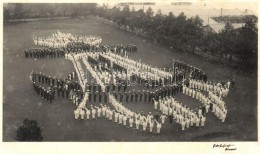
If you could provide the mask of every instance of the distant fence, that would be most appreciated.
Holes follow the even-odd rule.
[[[15,19],[7,20],[7,22],[26,22],[37,21],[46,20],[50,20],[65,19],[69,19],[72,17],[49,17],[47,18],[37,18],[23,19]]]

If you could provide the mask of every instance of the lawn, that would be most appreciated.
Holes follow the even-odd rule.
[[[4,25],[3,62],[3,141],[14,141],[16,128],[22,123],[24,118],[36,120],[43,131],[44,141],[257,141],[257,76],[253,74],[248,74],[240,70],[236,70],[219,64],[211,63],[207,60],[192,54],[178,52],[170,50],[155,44],[143,38],[108,25],[98,22],[93,16],[86,19],[73,19],[51,20]],[[228,96],[225,100],[228,111],[227,119],[224,124],[211,113],[208,113],[206,123],[204,127],[189,129],[181,132],[181,126],[175,123],[171,125],[167,123],[163,127],[160,134],[152,134],[124,127],[103,118],[96,120],[86,121],[74,120],[74,113],[75,105],[71,102],[67,100],[59,98],[55,99],[54,103],[50,104],[40,98],[34,90],[29,78],[31,71],[40,72],[51,76],[64,77],[74,69],[71,62],[63,59],[25,59],[23,50],[34,46],[32,36],[47,36],[58,30],[74,34],[87,35],[96,35],[101,36],[103,40],[103,44],[112,44],[119,43],[126,44],[131,43],[137,45],[139,51],[129,56],[154,66],[170,68],[172,64],[172,58],[180,60],[202,69],[208,74],[208,79],[215,82],[220,81],[226,81],[234,76],[236,81],[235,88],[231,90]],[[144,103],[133,103],[126,106],[136,110],[153,110],[152,104]],[[199,106],[200,103],[193,100],[180,94],[175,98],[193,108]]]

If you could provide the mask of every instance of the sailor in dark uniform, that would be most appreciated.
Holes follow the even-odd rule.
[[[129,97],[130,93],[129,95],[126,91],[125,93],[125,99],[126,103],[128,103]]]

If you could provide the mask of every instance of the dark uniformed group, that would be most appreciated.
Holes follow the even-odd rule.
[[[63,48],[56,48],[48,47],[45,47],[41,48],[35,48],[25,49],[24,51],[26,59],[27,58],[61,58],[65,56],[65,49]]]
[[[175,60],[174,61],[174,67],[178,69],[178,70],[183,72],[184,76],[185,74],[185,72],[190,72],[190,79],[203,80],[201,81],[207,82],[207,77],[206,73],[202,71],[202,70],[191,65],[185,63],[181,61]]]
[[[136,45],[130,44],[119,44],[105,45],[101,44],[97,45],[92,45],[81,42],[69,42],[67,45],[67,49],[68,53],[72,52],[74,53],[78,53],[90,51],[95,52],[106,52],[110,51],[115,53],[120,54],[135,52],[137,51],[137,49]]]
[[[114,44],[110,46],[109,45],[109,49],[113,52],[117,54],[121,54],[125,51],[130,53],[132,52],[136,52],[137,50],[137,49],[136,45],[130,44],[126,45],[118,44]]]
[[[74,70],[73,72],[69,73],[69,75],[64,79],[62,79],[45,75],[40,72],[41,73],[36,73],[32,72],[30,76],[31,81],[33,84],[34,88],[38,95],[39,95],[44,99],[51,103],[53,102],[55,94],[59,97],[72,98],[74,94],[75,96],[76,94],[77,98],[75,98],[77,102],[80,102],[83,97],[83,93],[80,86],[77,81],[73,81],[77,79],[77,75]],[[47,88],[44,88],[46,87],[42,86],[44,84],[51,87]]]
[[[125,103],[132,102],[146,102],[153,103],[153,97],[155,100],[159,100],[159,98],[163,98],[172,96],[182,92],[182,85],[172,85],[163,87],[154,91],[152,90],[145,90],[141,91],[139,90],[135,91],[135,88],[131,91],[126,92],[125,90],[121,90],[120,85],[115,85],[111,84],[107,86],[106,87],[106,91],[102,92],[101,89],[100,85],[91,85],[91,84],[86,87],[89,91],[89,101],[92,102],[96,102],[103,103],[101,102],[107,103],[107,94],[109,93],[113,94],[116,99],[117,100],[121,102],[127,102]]]
[[[69,42],[66,46],[66,47],[57,48],[49,47],[35,48],[25,49],[24,51],[26,59],[27,58],[57,58],[64,57],[65,55],[65,53],[78,53],[91,51],[98,52],[106,52],[110,50],[111,51],[120,54],[120,53],[123,54],[137,51],[137,47],[135,45],[131,44],[125,45],[119,44],[113,45],[115,44],[108,46],[110,45],[93,45],[87,44],[83,42]]]

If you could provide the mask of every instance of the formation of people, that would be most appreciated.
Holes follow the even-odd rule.
[[[90,120],[102,118],[102,117],[107,119],[110,120],[110,121],[129,128],[138,130],[142,131],[146,131],[152,133],[160,133],[161,131],[162,126],[161,119],[157,118],[157,116],[153,116],[150,111],[149,115],[145,115],[143,112],[139,113],[141,112],[136,113],[131,110],[124,111],[124,109],[120,109],[118,108],[123,108],[122,106],[117,108],[117,110],[114,110],[107,105],[99,104],[101,105],[96,106],[90,105],[90,107],[77,107],[74,111],[74,113],[75,119],[80,120]]]
[[[189,128],[194,125],[197,126],[204,126],[206,119],[205,114],[206,110],[203,108],[199,108],[198,111],[194,112],[184,106],[184,107],[177,103],[173,101],[173,105],[175,106],[175,111],[172,105],[166,105],[160,102],[160,109],[163,114],[161,117],[167,117],[182,125],[182,130]],[[122,106],[122,102],[128,102],[128,100],[135,101],[135,102],[144,100],[148,100],[147,96],[144,91],[142,92],[138,91],[138,93],[134,92],[133,93],[124,91],[121,84],[115,85],[105,87],[106,91],[101,92],[101,85],[88,85],[87,88],[90,91],[89,100],[91,103],[92,99],[91,93],[93,92],[93,102],[99,102],[103,102],[102,97],[103,96],[107,97],[106,94],[105,92],[112,95],[112,101],[117,102],[111,104]],[[181,84],[179,88],[173,89],[173,86],[169,87],[163,87],[163,89],[157,90],[155,92],[151,92],[150,96],[151,96],[149,100],[153,99],[156,103],[160,99],[167,99],[174,94],[179,92],[183,92],[183,85]],[[98,54],[94,53],[89,53],[91,60],[95,60],[95,62],[88,61],[93,64],[91,67],[97,74],[103,72],[102,67],[98,66],[97,61],[98,63]],[[204,100],[204,95],[199,95],[199,93],[193,96],[201,101]],[[196,83],[194,87],[198,89],[203,89],[203,87]],[[109,70],[105,74],[109,76]],[[176,106],[178,106],[177,108],[179,112],[176,111]],[[187,89],[185,85],[185,94]],[[215,112],[215,110],[211,109],[211,111]],[[96,97],[100,98],[97,101]],[[163,123],[165,118],[162,118]],[[203,80],[198,82],[204,82]],[[107,98],[105,100],[107,103]],[[88,56],[84,56],[85,58]],[[189,91],[187,94],[189,95]],[[190,113],[187,115],[185,114]],[[97,91],[94,90],[97,89]],[[164,111],[167,110],[167,112]],[[208,108],[207,111],[208,113]],[[217,116],[220,117],[222,116]]]
[[[27,58],[63,58],[65,55],[65,49],[61,48],[43,47],[45,48],[33,48],[25,49],[24,51],[26,59]]]
[[[207,77],[206,73],[202,71],[202,70],[191,65],[190,65],[178,60],[174,60],[173,58],[173,64],[176,70],[174,71],[178,70],[177,71],[185,72],[189,72],[190,74],[189,78],[191,79],[195,79],[206,82],[207,81]]]
[[[123,45],[119,44],[107,45],[101,45],[102,38],[95,36],[87,36],[73,35],[69,33],[62,33],[58,31],[51,36],[34,38],[34,44],[47,47],[41,48],[31,48],[25,50],[25,57],[30,58],[50,58],[63,57],[72,61],[75,71],[72,72],[63,79],[52,77],[39,73],[31,73],[30,78],[37,93],[43,98],[52,103],[55,96],[69,98],[77,107],[74,111],[75,119],[94,119],[104,117],[116,123],[121,124],[130,128],[140,129],[144,131],[155,132],[159,133],[167,118],[170,123],[175,122],[181,125],[183,130],[193,127],[204,126],[206,119],[205,114],[211,111],[220,119],[224,122],[227,115],[226,103],[222,100],[229,94],[229,88],[232,83],[230,81],[224,84],[218,83],[216,84],[208,81],[206,73],[200,69],[177,60],[173,60],[173,67],[168,70],[155,67],[133,59],[129,58],[128,53],[137,52],[137,48],[134,44]],[[147,116],[142,112],[135,112],[127,108],[124,103],[131,103],[134,102],[147,102],[154,106],[154,109],[160,111],[160,116],[157,111],[154,116],[150,112]],[[180,93],[184,94],[198,100],[203,105],[198,109],[193,110],[175,100],[174,96]],[[133,89],[129,90],[131,86],[139,86],[138,90]],[[50,87],[45,88],[44,84]],[[91,80],[87,77],[91,77]]]
[[[52,35],[51,36],[43,37],[34,37],[33,40],[35,45],[51,47],[57,48],[66,47],[68,42],[82,42],[84,43],[93,45],[101,43],[102,41],[101,37],[97,36],[91,36],[93,35],[87,36],[77,35],[73,35],[70,33],[65,33],[58,31],[56,33],[52,33]]]
[[[218,118],[224,122],[226,117],[227,111],[225,103],[222,99],[218,97],[218,98],[213,99],[213,97],[214,96],[210,95],[207,96],[205,92],[203,94],[203,91],[189,88],[185,86],[183,88],[183,94],[184,94],[193,98],[197,100],[201,103],[202,103],[202,106],[200,106],[199,111],[203,113],[208,113],[209,110],[213,112]],[[208,92],[211,93],[211,91]]]
[[[55,97],[56,96],[64,98],[73,98],[78,102],[80,102],[83,97],[84,94],[83,93],[80,86],[76,80],[77,80],[77,75],[75,71],[74,71],[70,73],[63,79],[49,76],[41,73],[42,72],[38,73],[32,72],[30,75],[30,79],[33,84],[34,88],[38,95],[40,95],[44,100],[45,98],[48,102],[52,103]],[[77,96],[77,98],[74,97]]]
[[[176,101],[174,97],[167,97],[163,98],[158,99],[160,100],[155,100],[154,98],[154,109],[162,111],[164,118],[168,117],[170,121],[171,124],[174,119],[174,121],[182,126],[182,130],[188,129],[189,128],[193,126],[198,126],[196,127],[203,126],[204,126],[206,119],[206,117],[199,111],[194,111],[182,104],[177,101]],[[162,123],[166,122],[164,121],[166,120],[162,120]]]

